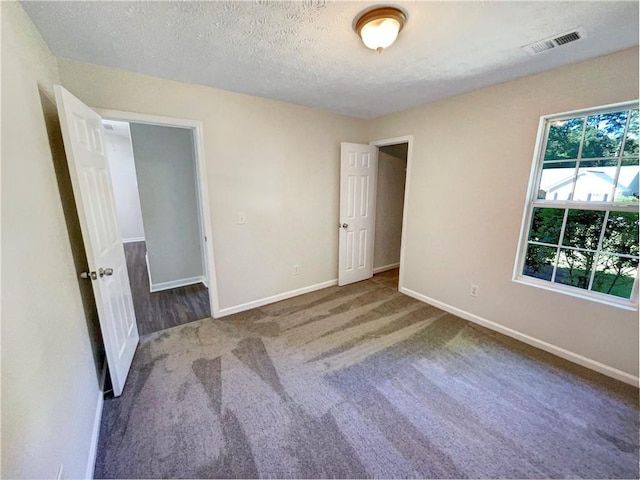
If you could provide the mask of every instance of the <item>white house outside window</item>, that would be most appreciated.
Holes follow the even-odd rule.
[[[624,307],[636,308],[638,303],[639,225],[639,183],[638,102],[634,102],[549,116],[541,118],[527,204],[513,280]]]

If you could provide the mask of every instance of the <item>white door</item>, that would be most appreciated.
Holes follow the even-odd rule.
[[[72,185],[89,266],[89,277],[92,283],[114,395],[118,396],[122,393],[127,376],[139,339],[122,242],[117,226],[112,186],[103,139],[101,117],[62,87],[55,85],[56,100]]]
[[[340,199],[340,225],[338,285],[344,285],[371,278],[373,274],[373,261],[375,226],[375,206],[377,179],[378,150],[375,146],[342,142],[341,147]]]

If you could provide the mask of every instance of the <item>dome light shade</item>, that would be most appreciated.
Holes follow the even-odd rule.
[[[403,27],[406,20],[405,14],[399,9],[392,7],[382,7],[367,12],[360,16],[356,22],[355,29],[365,45],[371,49],[379,52],[393,44]]]

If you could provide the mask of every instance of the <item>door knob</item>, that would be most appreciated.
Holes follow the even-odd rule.
[[[348,224],[347,223],[343,223],[342,226],[343,229],[347,229],[348,228]]]
[[[113,273],[113,269],[111,268],[105,268],[107,269],[100,268],[99,271],[99,275],[101,278],[106,275],[107,276],[111,276]]]

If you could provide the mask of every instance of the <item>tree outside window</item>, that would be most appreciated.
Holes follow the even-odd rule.
[[[604,299],[617,299],[631,303],[635,302],[639,257],[639,215],[638,211],[639,185],[638,103],[620,107],[597,109],[580,114],[557,116],[545,119],[540,137],[540,154],[533,174],[535,179],[534,198],[530,198],[523,238],[522,257],[518,259],[516,279],[535,284],[543,283],[573,294],[582,291],[586,297]]]

